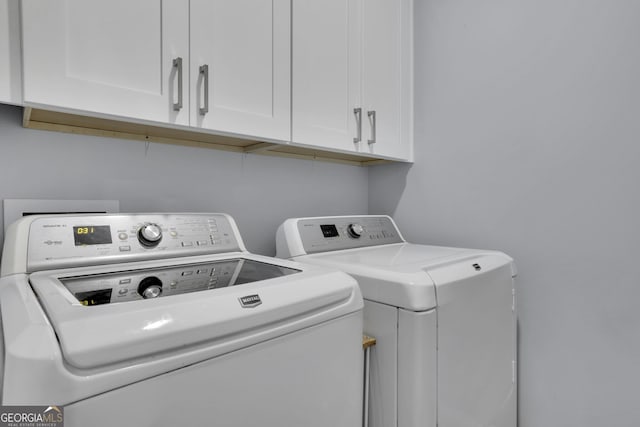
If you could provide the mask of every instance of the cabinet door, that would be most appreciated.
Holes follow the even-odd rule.
[[[178,0],[139,0],[134,2],[126,0],[22,0],[22,20],[24,67],[24,100],[27,105],[75,110],[140,119],[183,124],[188,124],[188,99],[184,97],[184,107],[180,110],[174,109],[173,104],[178,102],[178,71],[173,62],[174,58],[183,57],[183,67],[188,67],[188,4]],[[188,68],[183,70],[183,84],[188,83]],[[189,94],[185,86],[184,95]]]
[[[0,0],[0,103],[20,104],[22,102],[21,85],[20,35],[19,26],[19,0]]]
[[[290,0],[191,0],[191,19],[190,23],[191,39],[191,125],[218,131],[283,141],[290,141]]]
[[[363,5],[363,115],[365,134],[369,153],[405,159],[411,158],[411,121],[412,111],[411,78],[412,74],[411,53],[412,47],[411,0],[366,0]]]
[[[362,111],[356,113],[355,109],[360,107],[360,31],[360,0],[296,0],[292,4],[292,142],[341,150],[360,151],[364,146],[359,137],[358,122],[363,119]]]

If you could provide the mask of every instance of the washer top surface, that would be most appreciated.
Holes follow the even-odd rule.
[[[250,254],[235,253],[231,254],[192,257],[187,260],[176,259],[38,272],[28,276],[28,280],[55,331],[66,363],[79,369],[91,369],[164,354],[230,337],[260,336],[255,332],[266,326],[288,325],[296,329],[306,327],[362,309],[362,300],[355,280],[338,271]],[[149,277],[159,282],[166,297],[143,298],[140,287]]]
[[[216,342],[254,343],[318,324],[362,309],[362,296],[355,280],[342,272],[249,253],[245,248],[234,220],[227,214],[129,214],[41,216],[25,217],[11,226],[5,240],[0,302],[6,341],[12,342],[11,351],[34,352],[32,342],[39,342],[42,349],[50,344],[42,359],[53,360],[51,354],[59,354],[68,366],[82,370],[97,370],[119,366],[125,369],[142,360],[172,359],[172,355],[196,351],[200,347],[214,348]],[[47,338],[25,339],[38,330]],[[51,326],[56,333],[52,340]]]

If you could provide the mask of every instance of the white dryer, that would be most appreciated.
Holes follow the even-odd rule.
[[[364,332],[376,338],[377,343],[371,354],[371,384],[369,408],[369,425],[373,427],[516,427],[516,313],[514,283],[515,267],[511,258],[501,252],[429,246],[407,243],[391,218],[387,216],[345,216],[338,217],[299,218],[286,220],[277,231],[277,256],[317,265],[341,269],[357,279],[365,300],[364,319]]]
[[[247,253],[233,218],[222,214],[111,214],[103,215],[28,216],[12,225],[5,238],[0,285],[0,306],[4,355],[0,362],[2,405],[63,405],[65,426],[275,426],[360,427],[362,416],[362,297],[354,279],[341,272]]]

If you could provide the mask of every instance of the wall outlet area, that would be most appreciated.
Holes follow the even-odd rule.
[[[119,213],[119,200],[54,200],[32,199],[3,199],[3,230],[6,232],[7,227],[14,222],[24,216],[46,214],[112,213]]]

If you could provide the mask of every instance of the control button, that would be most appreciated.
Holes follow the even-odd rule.
[[[159,225],[152,223],[146,223],[141,226],[138,232],[138,239],[141,244],[146,247],[153,247],[157,246],[160,242],[162,238],[162,231]]]
[[[348,224],[347,231],[350,237],[355,238],[360,238],[363,233],[364,233],[364,229],[362,225],[356,223],[350,224]]]
[[[200,274],[204,274],[208,273],[208,269],[200,269],[195,273]]]
[[[131,251],[131,246],[120,246],[119,248],[120,252],[127,252]]]
[[[182,246],[185,247],[191,247],[193,246],[193,242],[182,242]]]
[[[162,292],[162,282],[158,277],[150,276],[145,278],[139,283],[138,290],[138,294],[146,299],[155,298],[160,296]]]
[[[122,288],[124,289],[119,289],[118,294],[121,295],[126,295],[128,293],[128,289],[126,288]]]
[[[129,284],[131,283],[131,279],[129,278],[127,279],[121,279],[119,282],[120,285]]]
[[[179,236],[177,235],[179,234],[175,231],[171,231],[170,234],[170,236],[175,237]]]
[[[205,246],[209,243],[206,241],[198,241],[197,244],[199,246]]]
[[[128,234],[123,232],[122,232],[118,234],[119,239],[122,240],[127,240],[128,236]]]

